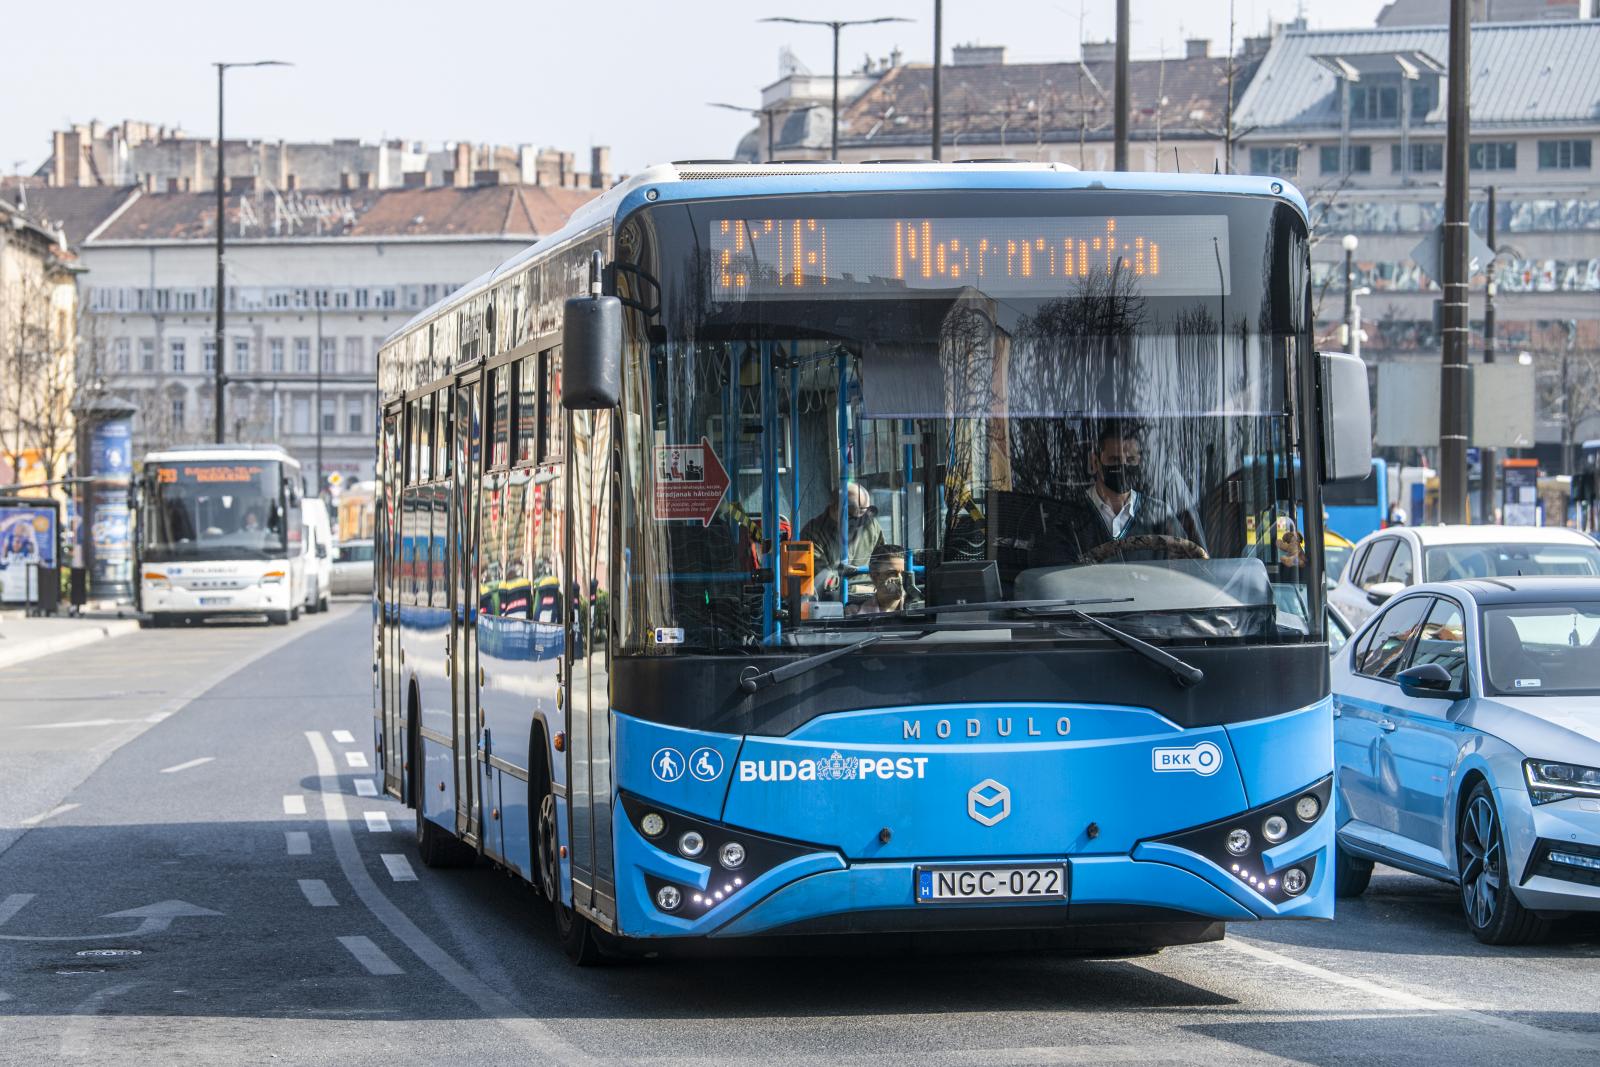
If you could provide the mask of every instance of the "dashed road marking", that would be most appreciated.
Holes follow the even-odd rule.
[[[416,881],[417,877],[405,856],[401,854],[381,854],[381,858],[393,880],[397,882],[406,881]]]
[[[341,744],[350,744],[354,742],[354,736],[350,731],[344,730],[336,730],[331,732],[334,741]]]
[[[356,778],[354,782],[355,791],[358,796],[369,797],[373,797],[377,796],[377,788],[375,783],[372,779],[362,778]]]
[[[312,907],[335,907],[338,903],[324,881],[319,879],[299,879],[298,884],[304,896]]]
[[[338,940],[368,972],[374,975],[394,975],[404,973],[402,969],[368,938],[364,936],[340,936]]]
[[[350,767],[365,768],[369,766],[368,760],[366,754],[360,751],[346,751],[345,756],[347,763]]]
[[[287,854],[291,856],[309,855],[311,851],[309,833],[304,831],[286,831],[285,834]]]
[[[68,803],[59,805],[45,812],[27,818],[20,821],[20,825],[24,827],[32,827],[79,807],[77,803]]]
[[[365,812],[364,817],[367,828],[370,832],[381,833],[387,833],[391,829],[387,814],[382,811],[376,812]]]
[[[290,794],[282,796],[283,812],[290,815],[305,815],[307,810],[305,797],[300,794]]]
[[[28,903],[34,898],[35,894],[27,893],[13,893],[0,900],[0,926],[2,926],[17,914]]]
[[[201,757],[163,769],[159,773],[168,774],[175,773],[194,768],[213,761],[216,757]]]

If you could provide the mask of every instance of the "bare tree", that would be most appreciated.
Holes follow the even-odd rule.
[[[20,481],[22,464],[29,459],[38,464],[42,478],[29,480],[50,481],[63,477],[74,447],[74,411],[77,401],[77,375],[73,300],[62,297],[63,291],[72,288],[47,267],[46,272],[22,274],[5,295],[8,312],[0,329],[0,452],[9,459]]]

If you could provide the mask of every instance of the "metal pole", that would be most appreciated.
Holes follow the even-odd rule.
[[[218,120],[215,187],[216,199],[216,285],[214,298],[215,306],[215,348],[213,364],[214,410],[214,442],[219,445],[225,442],[225,377],[223,360],[225,323],[225,202],[224,77],[227,65],[218,62]]]
[[[1129,59],[1129,0],[1117,0],[1116,15],[1114,110],[1114,170],[1125,172],[1128,168],[1129,104],[1128,81]]]
[[[1443,235],[1443,335],[1440,431],[1440,518],[1446,525],[1465,522],[1467,479],[1466,464],[1469,368],[1467,354],[1467,263],[1468,259],[1467,160],[1469,130],[1470,41],[1468,0],[1452,0],[1450,7],[1445,195],[1445,219]]]
[[[1345,336],[1343,340],[1343,346],[1348,352],[1355,339],[1354,286],[1353,252],[1358,244],[1355,235],[1348,234],[1343,238],[1344,258],[1344,310],[1343,319],[1345,326]]]
[[[1496,338],[1495,309],[1497,260],[1496,239],[1496,190],[1492,185],[1487,188],[1487,217],[1486,238],[1492,257],[1488,267],[1484,320],[1483,350],[1485,365],[1494,364]],[[1484,523],[1494,523],[1497,497],[1497,452],[1492,446],[1481,448],[1480,514]]]
[[[1568,336],[1566,345],[1562,353],[1560,386],[1562,402],[1561,446],[1562,450],[1562,473],[1570,476],[1575,473],[1574,454],[1574,431],[1575,427],[1573,399],[1570,391],[1569,374],[1569,358],[1576,342],[1576,320],[1568,320],[1567,325]]]
[[[839,42],[842,23],[834,22],[832,26],[833,49],[831,120],[832,121],[830,159],[838,160],[839,102]]]
[[[766,120],[767,130],[767,146],[768,150],[767,161],[769,162],[775,157],[775,124],[776,112],[770,109],[761,111],[762,117]]]
[[[324,483],[323,460],[323,356],[322,333],[322,292],[315,289],[316,339],[315,366],[316,370],[316,397],[314,417],[315,433],[315,463],[317,474],[317,493],[320,497]]]
[[[932,73],[932,159],[937,161],[942,159],[942,106],[941,83],[942,53],[942,0],[934,0],[934,55]]]

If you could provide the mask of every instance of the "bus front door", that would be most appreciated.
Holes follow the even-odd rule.
[[[382,747],[381,754],[385,791],[396,797],[403,796],[403,765],[405,761],[402,739],[404,678],[399,659],[399,620],[401,552],[400,499],[404,476],[400,429],[401,410],[398,406],[385,413],[380,444],[381,496],[375,521],[376,587],[380,601],[376,615],[378,624]]]
[[[481,843],[481,796],[477,755],[480,726],[476,624],[478,605],[478,500],[481,459],[480,380],[475,374],[458,382],[455,390],[451,474],[453,482],[450,548],[449,552],[452,594],[449,652],[454,701],[454,745],[456,768],[456,830],[463,840]]]

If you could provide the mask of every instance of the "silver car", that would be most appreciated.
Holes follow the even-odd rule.
[[[1391,599],[1333,660],[1337,837],[1336,888],[1346,898],[1364,892],[1375,861],[1458,884],[1468,926],[1480,940],[1498,945],[1538,940],[1552,918],[1576,911],[1600,911],[1600,578],[1500,578],[1419,585]]]
[[[374,543],[370,540],[353,540],[342,543],[338,546],[331,573],[331,591],[336,594],[349,593],[371,594],[374,570]]]

